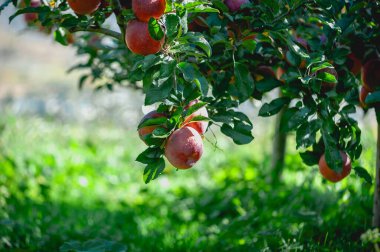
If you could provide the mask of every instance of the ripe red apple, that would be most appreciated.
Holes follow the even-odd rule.
[[[249,0],[225,0],[225,3],[230,10],[230,11],[235,12],[233,11],[238,11],[241,7],[244,4],[249,3]]]
[[[347,65],[349,69],[354,75],[358,75],[360,73],[362,66],[361,61],[354,55],[356,54],[350,53],[348,56]]]
[[[169,162],[175,167],[179,169],[188,169],[194,166],[201,157],[203,153],[203,144],[202,139],[200,135],[196,130],[191,127],[184,127],[177,130],[169,137],[165,146],[165,155]]]
[[[341,173],[339,173],[331,169],[328,165],[325,158],[325,154],[322,155],[319,161],[319,168],[320,172],[324,178],[334,183],[340,181],[349,175],[351,171],[352,166],[351,165],[351,161],[347,154],[341,151],[341,156],[343,160],[343,169]]]
[[[360,91],[360,95],[359,98],[360,104],[362,108],[366,108],[367,107],[367,103],[366,105],[365,101],[367,97],[370,92],[366,87],[362,86]]]
[[[132,20],[127,25],[125,38],[127,46],[132,52],[136,54],[144,55],[154,54],[160,51],[162,47],[164,42],[164,37],[159,41],[155,40],[150,36],[148,28],[148,23],[137,20]]]
[[[208,122],[206,121],[189,122],[196,116],[201,116],[208,117],[208,113],[206,107],[203,107],[199,109],[186,118],[183,124],[183,125],[194,128],[200,135],[204,135],[206,131],[208,126]],[[188,106],[185,107],[186,110],[195,104],[196,104],[200,102],[199,100],[194,100],[190,102]]]
[[[166,6],[166,1],[164,0],[132,0],[132,9],[136,17],[140,20],[146,22],[148,22],[151,17],[158,19],[164,14]]]
[[[148,125],[150,126],[145,126],[138,129],[138,133],[141,140],[145,142],[146,144],[145,139],[148,136],[146,135],[152,134],[152,133],[155,129],[160,127],[163,128],[165,127],[162,125]],[[139,125],[143,123],[149,119],[156,118],[165,117],[166,119],[166,115],[162,113],[159,113],[155,110],[154,110],[145,115],[141,120],[139,124]]]
[[[96,11],[99,7],[101,3],[101,0],[67,0],[68,3],[71,8],[76,14],[83,15],[87,15],[91,14]]]
[[[373,59],[369,61],[362,67],[362,79],[363,85],[368,91],[372,92],[376,90],[380,85],[380,59]]]

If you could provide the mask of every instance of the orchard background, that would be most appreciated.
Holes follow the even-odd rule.
[[[378,249],[379,205],[373,200],[376,186],[376,117],[374,108],[380,97],[376,91],[379,69],[376,63],[360,72],[361,66],[379,58],[379,1],[278,1],[249,1],[241,6],[233,6],[227,1],[167,3],[165,15],[144,21],[151,43],[163,39],[155,55],[140,56],[130,52],[124,42],[125,30],[136,13],[130,9],[130,2],[112,1],[88,15],[75,15],[65,1],[20,2],[3,1],[1,7],[0,97],[1,125],[0,160],[1,166],[0,183],[0,249],[6,251],[132,251],[161,250],[165,251],[222,250],[363,250]],[[174,150],[186,150],[186,159],[196,157],[189,170],[176,170],[170,163],[180,168],[184,164],[173,161],[184,153],[167,153],[173,132],[182,132],[186,127],[194,144],[189,147],[180,147],[188,136],[174,144]],[[347,161],[347,154],[351,161],[347,167],[352,167],[350,175],[337,183],[326,181],[321,174],[332,181]],[[163,116],[139,122],[145,113],[155,109]],[[154,132],[143,137],[149,148],[139,138],[137,133],[153,125]],[[359,99],[363,77],[370,96]],[[141,26],[128,43],[130,49],[134,38],[142,33]],[[320,174],[318,163],[325,152],[323,167]],[[207,113],[197,117],[191,116],[206,109]],[[199,125],[209,126],[203,137],[203,128]],[[142,39],[136,47],[148,40]]]

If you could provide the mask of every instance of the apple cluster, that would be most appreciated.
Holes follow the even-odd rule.
[[[166,6],[166,0],[132,0],[132,5],[129,0],[120,1],[123,8],[128,9],[131,7],[136,19],[129,21],[125,33],[125,41],[128,48],[135,54],[144,55],[154,54],[160,51],[164,43],[164,38],[158,41],[152,38],[149,32],[149,27],[148,23],[151,18],[158,19],[164,14]],[[106,0],[68,0],[68,3],[71,9],[78,15],[91,15],[100,8],[106,8],[111,4]],[[106,13],[106,15],[110,15],[112,13]]]
[[[132,9],[137,19],[132,20],[128,22],[125,34],[125,41],[127,46],[133,53],[146,56],[144,55],[154,54],[160,51],[164,43],[164,37],[160,40],[156,40],[152,38],[149,32],[149,27],[148,23],[151,18],[159,19],[165,12],[166,4],[166,0],[132,0]]]
[[[171,134],[165,140],[162,145],[164,149],[165,156],[170,163],[175,167],[179,169],[188,169],[194,166],[200,159],[203,153],[204,146],[203,145],[203,138],[208,126],[208,122],[204,121],[193,120],[200,116],[204,117],[208,117],[207,109],[203,106],[188,116],[184,118],[182,122],[177,129],[173,130]],[[146,125],[139,128],[138,133],[141,140],[148,145],[150,145],[146,140],[152,136],[157,130],[168,130],[166,122],[169,117],[168,114],[157,112],[159,111],[154,110],[143,117],[139,125]],[[191,107],[199,102],[197,99],[189,103],[185,108],[184,113],[186,113]],[[149,119],[153,123],[146,124]],[[154,142],[149,142],[154,144]]]
[[[376,91],[380,86],[380,58],[374,58],[368,61],[363,65],[361,61],[352,53],[348,55],[348,67],[351,72],[355,75],[361,73],[362,85],[360,92],[359,100],[362,107],[365,108],[368,106],[365,101],[367,96],[372,92]],[[341,152],[341,156],[343,161],[343,166],[341,172],[337,172],[331,169],[326,162],[325,155],[322,155],[319,161],[319,168],[320,172],[324,178],[332,182],[336,182],[340,181],[349,175],[351,170],[351,163],[350,159],[346,153]]]

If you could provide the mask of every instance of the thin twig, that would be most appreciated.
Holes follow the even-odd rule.
[[[118,40],[123,40],[122,35],[122,34],[109,29],[103,28],[90,27],[84,28],[79,27],[75,27],[68,30],[72,33],[82,31],[99,33],[112,37]]]

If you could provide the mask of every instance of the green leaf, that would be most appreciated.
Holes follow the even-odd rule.
[[[160,25],[156,19],[152,17],[149,20],[148,24],[148,28],[150,36],[155,40],[159,41],[160,40],[164,37],[164,33]]]
[[[183,74],[184,79],[188,82],[193,83],[197,86],[204,96],[206,96],[208,92],[209,84],[207,80],[198,69],[199,68],[195,65],[187,62],[179,62],[177,66],[179,69]]]
[[[186,117],[189,116],[200,109],[201,108],[207,105],[207,103],[205,102],[199,102],[197,103],[196,103],[189,107],[186,111]]]
[[[254,53],[256,49],[257,43],[255,40],[251,39],[248,39],[243,41],[242,46],[246,49],[252,54]]]
[[[313,145],[316,141],[316,134],[321,127],[321,121],[317,119],[308,122],[306,122],[299,127],[296,133],[296,141],[297,145],[296,147],[297,149],[301,147],[307,148],[308,147]]]
[[[166,123],[167,122],[167,118],[163,117],[158,117],[154,118],[149,118],[145,120],[144,120],[138,125],[138,129],[140,129],[144,127],[158,125],[162,125]]]
[[[67,39],[66,38],[64,29],[60,28],[58,28],[54,33],[54,37],[55,41],[56,41],[61,44],[66,46],[67,45],[68,45]]]
[[[165,20],[166,32],[166,36],[170,39],[172,39],[176,37],[178,32],[178,28],[179,26],[180,20],[178,16],[174,14],[167,14]]]
[[[157,147],[150,147],[141,153],[139,155],[136,159],[136,161],[144,164],[148,164],[155,161],[157,159],[161,158],[163,154],[163,150]]]
[[[265,103],[261,108],[259,112],[259,116],[264,117],[268,117],[278,113],[282,108],[288,104],[289,104],[290,100],[289,98],[285,97],[281,97],[272,101],[268,104],[269,103]]]
[[[307,107],[305,107],[298,110],[295,110],[294,114],[289,118],[288,119],[286,123],[285,121],[284,129],[285,131],[289,131],[297,129],[297,128],[306,121],[309,116],[311,112],[311,110]]]
[[[288,39],[288,45],[292,52],[299,56],[299,57],[304,58],[309,58],[309,55],[305,53],[303,49],[290,39]]]
[[[169,137],[172,132],[167,129],[163,127],[158,127],[152,132],[152,136],[153,138],[157,138],[166,139],[168,137]]]
[[[365,168],[359,166],[354,168],[355,172],[357,175],[358,176],[367,182],[367,183],[372,185],[372,178],[371,176]]]
[[[323,72],[319,71],[317,74],[317,75],[316,79],[320,80],[324,82],[333,83],[337,83],[337,80],[335,76],[334,75],[327,72]]]
[[[173,76],[170,77],[161,79],[154,81],[153,85],[147,90],[147,91],[145,99],[145,105],[149,105],[162,101],[168,97],[170,93],[174,86],[175,81]]]
[[[366,99],[365,102],[367,104],[369,104],[380,103],[380,91],[376,91],[374,92],[369,94]]]
[[[193,122],[206,121],[210,121],[210,118],[203,116],[199,115],[194,117],[188,122]]]
[[[144,170],[143,179],[146,184],[155,179],[162,173],[165,168],[165,162],[163,158],[162,157],[158,159],[153,160],[155,161],[148,164],[147,165]]]
[[[258,82],[256,82],[256,88],[259,92],[264,93],[268,92],[274,89],[275,88],[282,86],[282,82],[277,80],[278,79],[268,77]]]
[[[254,81],[248,68],[246,64],[241,64],[243,63],[236,62],[234,66],[235,85],[238,97],[241,102],[247,100],[251,95],[254,89]]]
[[[237,123],[235,122],[233,127],[227,124],[223,124],[221,128],[221,132],[232,139],[233,140],[235,144],[241,145],[250,143],[254,138],[251,131],[252,127],[241,123]]]
[[[11,23],[12,22],[14,18],[22,14],[31,13],[35,13],[39,14],[51,12],[50,8],[46,6],[41,6],[43,7],[28,7],[21,9],[20,9],[15,13],[9,17],[9,23]]]
[[[319,153],[311,151],[305,151],[307,152],[300,153],[300,155],[304,163],[309,166],[317,165],[319,162],[321,155]]]
[[[195,1],[191,2],[187,2],[184,6],[186,10],[190,13],[219,13],[219,10],[206,5],[207,2],[198,1]]]
[[[209,43],[204,37],[205,36],[192,32],[188,32],[186,37],[189,43],[190,43],[200,48],[205,52],[208,57],[211,57],[212,51],[211,47]]]
[[[278,13],[280,8],[279,1],[267,0],[262,0],[262,3],[271,9],[274,13]]]
[[[326,130],[322,130],[322,134],[325,147],[325,157],[327,165],[333,170],[338,173],[341,173],[343,169],[343,160],[340,151],[337,147],[337,143],[335,139],[326,132]]]

